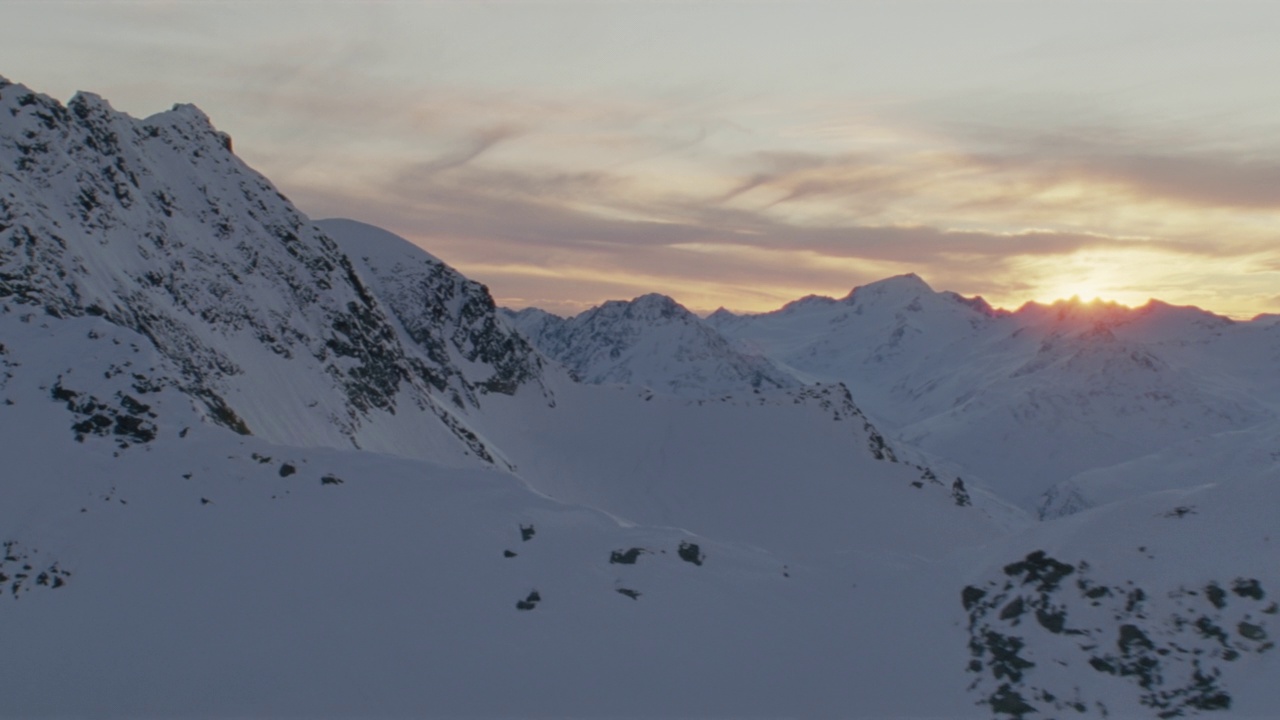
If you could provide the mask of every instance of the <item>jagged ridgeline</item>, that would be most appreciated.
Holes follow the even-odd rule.
[[[467,425],[466,414],[485,393],[512,393],[540,376],[540,363],[525,341],[496,319],[489,292],[424,253],[383,268],[388,275],[413,267],[397,284],[391,309],[380,303],[346,254],[265,179],[233,154],[231,141],[197,107],[185,104],[141,120],[119,113],[99,96],[79,92],[66,105],[0,78],[0,308],[13,317],[56,319],[94,316],[135,333],[162,356],[159,366],[132,369],[140,385],[176,388],[193,401],[207,421],[279,442],[388,449],[463,462],[466,456],[495,460],[494,451]]]
[[[651,293],[628,301],[610,301],[566,320],[531,307],[518,313],[507,311],[507,316],[543,353],[563,364],[582,382],[601,384],[615,383],[644,385],[663,392],[690,397],[703,397],[755,389],[759,390],[798,388],[804,383],[763,356],[747,353],[733,347],[725,337],[670,297]]]

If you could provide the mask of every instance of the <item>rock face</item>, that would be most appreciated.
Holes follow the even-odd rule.
[[[566,320],[535,309],[506,315],[545,355],[560,362],[582,382],[594,384],[625,384],[646,386],[658,391],[690,397],[702,397],[744,390],[800,387],[801,382],[766,358],[737,350],[717,331],[669,297],[652,293],[629,301],[611,301]]]
[[[527,348],[493,325],[492,303],[481,286],[466,283],[440,263],[426,270],[436,294],[413,293],[407,284],[394,287],[393,301],[420,304],[418,314],[393,319],[343,251],[270,184],[231,153],[231,143],[196,107],[183,105],[140,121],[117,112],[98,96],[80,92],[66,106],[21,86],[0,80],[0,299],[5,312],[59,318],[95,316],[142,335],[172,367],[139,381],[178,388],[195,402],[207,421],[279,442],[387,449],[417,435],[420,451],[438,457],[494,459],[483,440],[467,428],[462,409],[476,404],[475,392],[513,392],[539,372]],[[435,419],[427,422],[406,408],[427,409]],[[415,344],[401,342],[400,326]]]
[[[526,340],[500,317],[487,287],[469,279],[413,244],[385,230],[352,220],[333,219],[320,221],[315,224],[330,236],[372,282],[375,293],[396,318],[409,343],[424,353],[426,362],[420,371],[438,392],[446,392],[454,405],[478,407],[477,395],[491,393],[513,394],[526,383],[541,386],[543,360]]]

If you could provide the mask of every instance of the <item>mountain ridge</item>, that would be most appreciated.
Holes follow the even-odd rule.
[[[98,316],[144,335],[177,369],[171,376],[151,380],[176,386],[201,406],[212,421],[285,442],[387,447],[417,434],[430,452],[448,452],[460,463],[469,455],[492,461],[492,453],[453,411],[433,398],[434,375],[421,358],[397,341],[388,317],[340,249],[296,210],[272,184],[233,155],[230,142],[197,107],[182,105],[140,121],[115,111],[97,95],[79,93],[65,107],[18,84],[0,88],[0,112],[9,117],[0,132],[0,172],[7,188],[0,200],[0,296],[57,317]],[[439,427],[399,411],[404,404],[432,409]],[[288,426],[278,421],[287,406],[297,407]],[[297,373],[300,364],[317,371]]]
[[[545,354],[563,364],[580,380],[593,384],[616,383],[644,385],[661,391],[694,397],[743,390],[775,388],[799,388],[803,383],[762,356],[737,350],[711,326],[668,296],[652,293],[627,301],[609,301],[567,319],[537,311],[507,312],[506,317]]]

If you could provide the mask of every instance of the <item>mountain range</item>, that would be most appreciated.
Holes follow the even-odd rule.
[[[762,316],[717,312],[704,320],[659,294],[606,303],[573,318],[497,308],[487,289],[401,237],[353,219],[313,221],[233,153],[232,140],[189,104],[139,120],[84,92],[65,104],[0,78],[0,543],[0,629],[7,641],[3,716],[622,716],[989,717],[1263,715],[1276,705],[1272,645],[1280,578],[1268,523],[1276,501],[1280,324],[1267,316],[1247,323],[1153,302],[1142,308],[1072,302],[1006,312],[904,276],[857,288],[845,299],[809,297]]]

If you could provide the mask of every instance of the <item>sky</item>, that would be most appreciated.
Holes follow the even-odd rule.
[[[1221,0],[786,1],[402,2],[255,1],[79,2],[0,0],[6,36],[0,47],[0,75],[64,101],[79,89],[94,92],[141,118],[183,101],[196,104],[234,138],[236,152],[313,218],[347,217],[389,228],[490,287],[499,304],[571,314],[607,300],[664,292],[694,310],[768,311],[809,293],[843,297],[853,286],[913,271],[937,289],[982,296],[1001,308],[1080,295],[1138,305],[1153,297],[1241,318],[1280,310],[1280,18],[1280,3]]]

